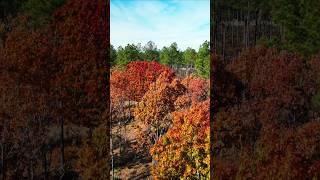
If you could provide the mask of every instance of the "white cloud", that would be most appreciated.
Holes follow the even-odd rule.
[[[186,0],[182,1],[156,0],[139,0],[135,1],[115,0],[111,0],[111,30],[110,34],[111,38],[111,42],[115,47],[122,46],[133,43],[135,44],[140,43],[143,45],[150,40],[154,41],[158,47],[168,46],[173,42],[177,42],[179,48],[183,49],[190,47],[197,49],[199,48],[200,44],[209,39],[210,35],[209,25],[210,19],[209,15],[210,10],[209,5],[210,4],[209,0]]]

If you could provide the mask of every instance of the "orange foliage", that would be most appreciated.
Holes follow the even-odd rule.
[[[180,95],[174,103],[176,111],[177,110],[186,109],[184,108],[189,108],[191,106],[192,102],[191,97],[190,99],[189,95],[182,95],[181,97]]]
[[[185,92],[185,87],[177,79],[173,79],[173,74],[168,71],[164,71],[158,78],[155,82],[150,85],[149,89],[135,108],[134,111],[134,116],[136,120],[141,122],[143,125],[147,126],[148,130],[142,134],[142,136],[147,135],[150,137],[145,137],[143,141],[144,141],[150,144],[150,139],[152,145],[152,141],[157,140],[159,136],[163,133],[170,123],[170,119],[168,117],[169,113],[173,112],[175,109],[174,104],[175,100]]]
[[[134,108],[133,116],[139,125],[140,135],[137,139],[142,146],[152,147],[151,152],[152,156],[156,162],[153,166],[153,174],[156,179],[173,179],[185,177],[186,178],[209,178],[209,102],[208,98],[209,84],[208,80],[191,76],[184,79],[180,82],[175,76],[172,70],[155,62],[142,62],[138,61],[129,63],[124,71],[114,68],[111,74],[111,93],[113,106],[116,106],[127,101],[138,101],[138,103]]]
[[[173,113],[173,124],[166,134],[159,139],[150,151],[155,161],[152,170],[153,176],[157,179],[198,178],[209,178],[210,161],[209,152],[210,141],[209,108],[209,102],[208,100],[201,103],[196,103],[189,109]]]

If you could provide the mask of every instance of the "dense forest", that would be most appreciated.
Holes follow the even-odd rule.
[[[101,0],[94,1],[86,0],[51,0],[47,1],[37,0],[9,0],[0,2],[0,82],[0,130],[1,134],[0,147],[0,174],[2,180],[9,179],[75,179],[80,178],[89,179],[100,171],[99,179],[107,179],[109,170],[109,155],[108,106],[107,82],[108,77],[107,52],[109,41],[108,33],[109,29],[109,1]]]
[[[129,62],[140,60],[149,61],[155,61],[168,66],[176,69],[181,68],[188,68],[191,74],[193,69],[197,74],[205,78],[209,78],[210,66],[209,42],[207,41],[200,45],[198,50],[193,49],[189,47],[183,51],[179,50],[177,43],[173,43],[168,47],[163,47],[161,50],[157,48],[156,44],[150,40],[147,44],[142,47],[141,43],[137,44],[127,44],[125,47],[119,46],[116,50],[111,44],[110,49],[110,61],[112,66],[117,66],[121,68],[125,67]]]
[[[319,113],[319,56],[315,56],[307,61],[300,55],[262,47],[257,47],[245,51],[226,65],[221,65],[217,73],[215,101],[217,102],[212,131],[213,131],[213,167],[214,171],[213,176],[218,179],[226,177],[250,179],[307,179],[318,178],[320,174],[319,167],[320,158]]]
[[[156,179],[203,178],[208,179],[210,166],[209,139],[209,72],[210,56],[209,42],[205,41],[200,47],[198,51],[188,47],[185,51],[178,50],[177,43],[173,43],[168,47],[164,47],[159,51],[153,42],[149,41],[145,46],[130,44],[124,47],[120,47],[116,50],[111,46],[110,54],[112,63],[110,84],[111,110],[111,169],[112,178],[127,179],[144,179],[150,176]]]
[[[132,61],[123,69],[115,67],[111,71],[111,87],[110,91],[111,95],[112,127],[111,141],[112,177],[136,179],[144,179],[151,175],[154,179],[205,178],[209,178],[210,159],[209,152],[209,134],[210,130],[209,121],[209,80],[200,77],[195,74],[184,77],[176,75],[175,71],[169,67],[161,64],[155,61]]]
[[[1,179],[96,179],[123,178],[139,179],[151,176],[158,179],[183,177],[190,178],[209,178],[209,42],[205,42],[196,50],[189,48],[182,52],[175,43],[159,51],[151,41],[143,48],[132,44],[116,50],[109,44],[109,30],[108,1],[68,0],[52,0],[48,1],[34,0],[16,1],[1,1],[0,47],[1,91],[0,127],[1,131],[0,153]],[[129,169],[124,176],[117,173],[136,162],[149,168],[131,174]],[[192,69],[189,73],[181,73],[182,69]],[[181,127],[186,130],[180,132]],[[180,168],[176,170],[178,163]]]
[[[320,173],[319,105],[319,66],[320,34],[318,30],[320,26],[319,1],[313,0],[307,2],[302,0],[289,1],[285,0],[277,1],[265,1],[244,0],[240,1],[218,1],[212,2],[212,31],[211,41],[213,45],[211,60],[212,60],[211,93],[211,170],[214,179],[319,179]]]
[[[151,40],[144,46],[131,44],[116,48],[110,45],[109,30],[109,0],[6,0],[0,2],[0,161],[0,176],[2,180],[13,179],[110,179],[145,179],[151,176],[155,179],[262,179],[320,179],[320,13],[318,0],[273,0],[267,1],[249,0],[211,1],[211,40],[201,44],[197,50],[190,48],[180,51],[176,42],[159,50]]]

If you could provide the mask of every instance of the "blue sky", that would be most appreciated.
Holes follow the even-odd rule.
[[[156,43],[158,49],[160,49],[164,46],[169,46],[171,43],[176,42],[181,50],[191,47],[197,50],[204,41],[210,39],[210,0],[111,0],[110,7],[110,32],[111,44],[117,48],[119,45],[124,46],[128,44],[135,44],[139,43],[143,46],[150,40]]]

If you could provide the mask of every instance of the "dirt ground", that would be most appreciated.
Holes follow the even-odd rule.
[[[114,157],[114,177],[125,180],[129,179],[132,180],[148,179],[152,179],[150,175],[151,159],[148,153],[148,149],[141,149],[137,150],[136,148],[138,143],[137,139],[139,131],[137,127],[137,122],[131,120],[126,126],[126,128],[122,127],[120,130],[118,125],[112,128],[112,135],[118,135],[118,139],[126,139],[127,143],[123,149],[123,152],[120,157],[120,148],[115,145],[113,151]],[[117,139],[115,137],[114,144],[116,144]]]

